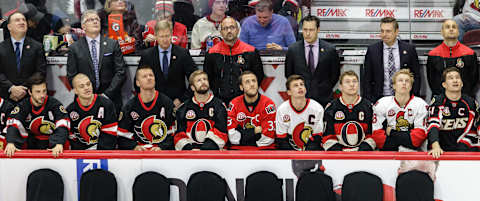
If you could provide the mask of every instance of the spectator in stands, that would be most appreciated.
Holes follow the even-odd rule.
[[[471,30],[480,29],[480,8],[479,1],[477,0],[457,0],[455,1],[454,10],[454,16],[455,14],[454,20],[457,24],[459,30],[458,39],[461,43],[463,41],[463,37],[465,33]]]
[[[309,147],[314,143],[313,139],[321,137],[323,135],[324,125],[323,119],[324,111],[323,107],[319,103],[312,99],[306,97],[307,90],[304,83],[305,83],[304,79],[299,75],[292,75],[288,77],[286,84],[287,93],[290,97],[290,99],[284,102],[278,107],[276,117],[276,139],[275,139],[278,149],[283,150],[295,150],[302,151]]]
[[[172,0],[157,0],[155,6],[155,19],[147,22],[143,36],[144,41],[148,47],[153,47],[157,45],[155,34],[155,25],[157,21],[165,19],[173,23],[172,42],[174,44],[182,47],[187,48],[188,41],[187,32],[187,27],[179,22],[175,22],[173,19],[174,12]]]
[[[225,0],[209,0],[209,5],[212,9],[211,14],[198,20],[195,24],[192,31],[191,42],[191,49],[200,49],[208,51],[208,49],[222,40],[220,30],[220,25],[222,21],[226,16],[225,14],[227,7]]]
[[[174,110],[174,105],[171,99],[164,94],[155,90],[155,77],[153,69],[149,66],[139,66],[136,71],[135,80],[135,85],[139,87],[138,94],[130,99],[125,105],[119,118],[118,129],[118,143],[119,149],[133,150],[137,150],[141,151],[148,150],[156,151],[161,150],[170,150],[174,149],[173,142],[173,137],[175,120],[173,112]]]
[[[69,133],[70,123],[67,112],[62,104],[56,98],[47,96],[47,87],[46,78],[42,72],[35,72],[26,82],[30,98],[23,99],[11,112],[7,125],[7,130],[6,137],[7,145],[4,152],[9,158],[17,151],[24,148],[31,149],[47,149],[51,151],[54,156],[58,156],[62,152]]]
[[[29,28],[27,32],[27,36],[31,37],[42,44],[44,35],[47,35],[55,33],[62,34],[62,35],[68,32],[68,29],[64,27],[62,20],[57,16],[48,13],[44,13],[40,11],[32,4],[28,3],[27,5],[23,4],[19,9],[25,16],[27,20],[28,26]]]
[[[126,65],[120,48],[118,42],[106,37],[100,35],[100,19],[98,16],[96,11],[88,10],[83,15],[81,20],[82,26],[86,33],[86,37],[82,37],[69,48],[67,63],[67,76],[71,84],[74,76],[79,73],[87,75],[92,82],[94,93],[104,95],[113,101],[118,112],[121,109],[122,101],[121,89],[126,78],[125,75]]]
[[[413,74],[407,69],[401,69],[394,74],[393,78],[393,87],[395,92],[394,96],[387,96],[378,100],[373,107],[374,116],[373,119],[373,138],[375,141],[378,148],[382,150],[389,151],[419,150],[423,144],[427,136],[425,122],[428,115],[427,109],[428,105],[423,99],[411,95],[411,91],[414,81]]]
[[[213,46],[208,52],[205,57],[204,68],[210,79],[210,85],[213,93],[225,103],[227,104],[234,98],[242,94],[242,92],[239,87],[238,78],[242,72],[247,70],[251,71],[256,75],[258,83],[262,82],[264,75],[263,68],[260,56],[258,52],[254,47],[239,40],[238,35],[239,30],[238,23],[232,17],[226,17],[221,24],[221,33],[223,41]]]
[[[269,98],[263,95],[259,94],[259,88],[256,76],[252,71],[245,71],[238,77],[240,88],[243,91],[243,95],[238,96],[231,101],[227,109],[228,115],[228,135],[230,144],[229,149],[246,150],[257,150],[274,149],[275,147],[274,141],[275,137],[275,118],[276,112],[274,102]]]
[[[101,32],[103,35],[107,35],[109,31],[109,25],[108,18],[110,14],[122,14],[123,18],[123,23],[124,29],[129,38],[130,37],[135,38],[135,46],[136,50],[140,50],[145,48],[143,41],[142,33],[144,30],[144,26],[138,24],[135,9],[134,4],[125,0],[107,0],[104,5],[104,9],[100,10],[98,14],[101,20]],[[118,40],[115,37],[114,40]]]
[[[109,98],[94,93],[92,83],[87,75],[79,73],[73,77],[72,82],[73,89],[76,97],[72,103],[67,108],[71,122],[71,127],[69,139],[72,150],[112,150],[116,148],[117,140],[117,114],[113,103]]]
[[[185,79],[189,77],[191,73],[197,69],[189,53],[189,51],[179,46],[172,44],[172,22],[167,20],[157,21],[155,28],[156,38],[159,46],[152,47],[142,52],[140,61],[139,62],[139,66],[147,65],[152,67],[155,75],[156,84],[156,88],[159,92],[163,93],[173,100],[176,108],[183,102],[191,97],[191,92],[186,88]]]
[[[46,72],[46,60],[42,45],[42,44],[29,37],[25,36],[28,28],[25,16],[19,12],[15,12],[8,17],[7,22],[7,26],[11,36],[0,43],[0,96],[4,98],[8,98],[16,102],[17,102],[28,96],[27,91],[27,87],[24,86],[25,81],[33,74],[36,72]]]
[[[457,25],[454,20],[449,19],[444,21],[442,25],[441,33],[444,40],[441,44],[429,52],[428,56],[426,69],[427,71],[427,79],[433,96],[442,94],[442,84],[441,76],[444,69],[451,67],[455,67],[459,69],[461,77],[464,82],[463,92],[470,97],[476,97],[476,88],[479,78],[478,72],[479,73],[476,53],[470,48],[462,44],[458,40],[459,30]]]
[[[334,100],[329,103],[325,110],[324,121],[326,123],[326,127],[322,141],[322,136],[314,136],[309,140],[314,140],[312,144],[316,146],[308,146],[306,150],[321,150],[322,146],[326,151],[370,151],[375,150],[376,146],[374,139],[372,137],[372,120],[373,114],[371,102],[366,99],[363,99],[359,94],[359,85],[360,87],[358,76],[354,71],[346,71],[340,75],[339,86],[342,94],[339,98]]]
[[[477,118],[479,109],[478,104],[475,100],[462,92],[463,82],[459,69],[455,67],[450,67],[445,69],[442,75],[442,85],[445,89],[445,92],[434,97],[429,108],[430,114],[428,121],[428,138],[429,146],[432,149],[427,153],[431,154],[435,158],[439,158],[444,151],[478,151],[479,145],[477,131],[478,125]]]
[[[332,99],[332,94],[333,88],[337,82],[340,74],[340,60],[337,52],[335,46],[325,41],[318,38],[319,26],[320,21],[318,17],[312,16],[308,16],[303,19],[302,33],[304,40],[298,41],[289,46],[286,56],[285,67],[285,76],[288,77],[294,74],[301,75],[305,80],[305,85],[307,89],[307,97],[311,98],[324,105],[328,104]]]
[[[227,14],[235,19],[240,22],[246,17],[256,14],[254,12],[254,4],[258,3],[258,0],[239,0],[237,1],[229,1],[228,4],[228,9]]]
[[[190,87],[194,93],[194,97],[186,101],[176,112],[177,130],[174,139],[175,150],[190,150],[194,149],[209,150],[216,150],[223,149],[228,140],[227,131],[227,113],[223,102],[208,91],[210,90],[207,74],[201,70],[196,70],[190,75],[189,80]]]
[[[398,23],[395,18],[389,17],[384,17],[380,23],[380,36],[382,40],[369,46],[365,58],[365,74],[363,80],[364,97],[373,102],[384,96],[390,96],[394,94],[392,79],[394,73],[401,69],[406,68],[410,69],[414,76],[414,84],[412,88],[413,95],[419,95],[421,83],[420,74],[420,70],[417,53],[414,46],[397,39],[399,32],[399,28]]]
[[[297,20],[297,16],[299,9],[299,3],[295,0],[283,0],[282,7],[278,12],[278,14],[283,16],[286,17],[290,24],[294,33],[294,36],[297,37],[298,31],[299,26]]]
[[[273,6],[271,0],[260,0],[255,6],[256,15],[245,18],[242,26],[242,30],[240,34],[240,39],[245,42],[252,45],[259,50],[269,49],[274,50],[287,50],[288,46],[295,42],[295,37],[291,26],[288,20],[284,17],[273,13]]]
[[[188,31],[192,31],[194,24],[201,18],[194,14],[194,8],[191,0],[175,0],[174,3],[174,11],[175,9],[174,21],[178,22],[185,25],[186,26]]]

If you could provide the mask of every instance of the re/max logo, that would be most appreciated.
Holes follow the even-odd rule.
[[[395,9],[366,9],[365,11],[365,15],[368,17],[395,17]]]
[[[329,16],[338,17],[343,17],[347,16],[347,13],[348,9],[330,8],[321,8],[317,10],[317,16],[325,17]]]
[[[414,12],[414,17],[417,18],[444,18],[443,10],[437,9],[415,9]]]

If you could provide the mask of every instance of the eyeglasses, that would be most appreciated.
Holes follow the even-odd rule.
[[[221,27],[222,32],[223,31],[227,31],[232,30],[232,31],[237,29],[237,27],[233,25],[231,26],[225,27]]]

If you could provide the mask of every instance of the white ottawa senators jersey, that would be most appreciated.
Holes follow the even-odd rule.
[[[373,107],[374,116],[373,117],[373,136],[378,148],[391,151],[398,150],[399,145],[410,149],[417,149],[422,145],[426,138],[426,120],[428,113],[427,109],[428,105],[423,99],[413,96],[410,99],[404,107],[400,107],[394,96],[388,96],[380,99]],[[386,131],[387,126],[388,127],[392,128],[389,136],[387,138]]]
[[[253,103],[248,104],[245,100],[244,94],[235,98],[231,101],[227,110],[228,116],[227,126],[230,145],[229,149],[238,149],[242,150],[251,149],[274,149],[275,127],[275,116],[276,114],[275,105],[271,99],[263,95],[259,95],[257,100]],[[263,129],[260,134],[255,134],[254,129],[259,126]]]
[[[285,149],[304,150],[307,143],[312,136],[321,135],[323,134],[323,121],[324,109],[319,103],[312,99],[307,99],[305,107],[299,111],[294,108],[290,101],[286,101],[279,106],[277,110],[276,119],[276,137],[280,139],[288,138],[288,140],[290,147],[285,147],[287,146],[278,143],[279,149]]]
[[[104,149],[108,150],[115,149],[116,143],[117,123],[117,119],[114,106],[111,100],[100,95],[95,94],[92,103],[88,106],[82,106],[79,102],[78,98],[67,107],[71,120],[72,128],[70,136],[71,148],[74,150],[97,149]]]

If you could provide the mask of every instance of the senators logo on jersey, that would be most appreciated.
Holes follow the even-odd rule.
[[[395,130],[398,131],[409,131],[412,126],[406,118],[405,120],[405,112],[403,111],[401,111],[397,113],[396,117],[396,121]]]
[[[100,121],[94,119],[93,116],[88,116],[83,119],[80,122],[77,129],[79,133],[75,133],[75,135],[80,141],[81,142],[86,144],[89,145],[98,143],[98,138],[100,134],[100,131],[102,124]]]
[[[305,125],[305,121],[301,123],[297,124],[294,129],[292,134],[292,138],[289,139],[289,141],[292,147],[296,150],[304,150],[305,148],[305,146],[313,132],[313,128]]]
[[[337,137],[340,143],[341,144],[348,147],[356,147],[360,145],[363,141],[365,137],[365,133],[364,129],[361,124],[355,121],[350,121],[342,125],[341,131],[339,136],[338,134]]]
[[[209,120],[203,118],[195,121],[190,128],[190,131],[187,133],[189,133],[191,138],[196,142],[203,143],[205,140],[208,133],[212,128],[212,125]]]
[[[39,116],[34,119],[31,122],[29,126],[30,131],[34,134],[37,135],[52,135],[55,129],[55,124],[52,122],[44,119],[44,116]]]
[[[164,141],[167,136],[167,126],[165,122],[160,119],[156,119],[156,115],[152,115],[143,120],[140,127],[136,126],[135,127],[135,133],[145,142],[159,143],[163,141]]]

